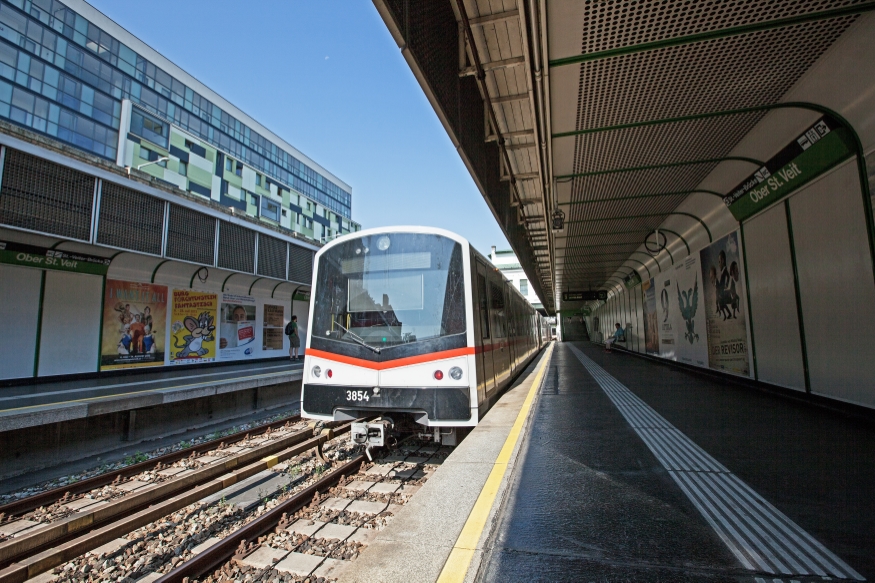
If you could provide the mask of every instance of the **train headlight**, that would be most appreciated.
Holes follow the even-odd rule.
[[[449,374],[452,379],[457,381],[461,379],[463,375],[463,370],[459,367],[455,366],[449,369]]]
[[[317,378],[321,376],[321,369],[319,366],[315,366],[311,369],[311,373]]]
[[[377,246],[380,251],[386,251],[390,246],[391,242],[389,236],[381,236],[377,242]]]

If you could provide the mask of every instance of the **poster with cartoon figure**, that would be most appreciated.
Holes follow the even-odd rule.
[[[217,294],[188,290],[173,290],[171,318],[171,335],[168,349],[171,364],[185,364],[216,361],[216,334]]]
[[[100,370],[153,366],[160,366],[164,364],[165,348],[165,328],[167,304],[167,286],[107,279],[105,289],[101,347]]]
[[[695,366],[708,367],[707,329],[706,322],[699,256],[691,255],[675,265],[673,272],[673,286],[669,292],[676,301],[677,308],[674,312],[676,337],[676,356],[678,361]]]
[[[222,294],[219,316],[219,357],[223,360],[231,360],[249,357],[255,354],[256,302],[255,297],[235,294]]]
[[[704,306],[707,323],[708,345],[708,360],[710,368],[750,377],[749,346],[746,319],[747,312],[743,264],[739,248],[738,231],[726,236],[700,251],[701,274],[704,291]]]

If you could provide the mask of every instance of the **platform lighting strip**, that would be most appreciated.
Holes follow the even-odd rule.
[[[575,347],[568,346],[677,484],[744,567],[749,570],[774,574],[827,576],[864,581],[863,577],[804,530],[753,490],[661,416],[616,379]]]

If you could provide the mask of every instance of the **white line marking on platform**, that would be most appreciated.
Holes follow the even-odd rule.
[[[863,577],[743,482],[576,347],[568,346],[704,518],[746,569],[775,574],[832,576],[863,581]]]

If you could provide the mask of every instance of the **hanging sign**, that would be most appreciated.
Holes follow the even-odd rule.
[[[562,292],[562,300],[566,302],[571,301],[594,301],[596,300],[607,301],[607,290],[599,290],[597,291],[588,291],[566,292]]]
[[[22,266],[99,275],[106,275],[111,261],[110,258],[89,255],[12,242],[0,241],[0,263],[4,263]]]
[[[631,289],[639,285],[642,281],[640,275],[636,272],[638,271],[634,271],[624,278],[624,283],[627,289]]]
[[[768,207],[854,154],[855,148],[850,131],[829,116],[824,116],[755,172],[724,197],[724,202],[737,220],[741,221]]]

